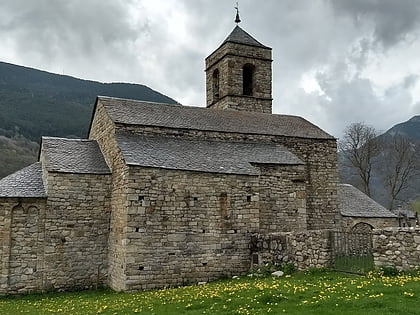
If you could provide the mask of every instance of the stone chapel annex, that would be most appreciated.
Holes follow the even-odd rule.
[[[127,291],[179,285],[244,273],[250,268],[251,258],[249,246],[251,232],[265,235],[278,232],[332,229],[337,222],[337,170],[336,139],[301,117],[272,114],[272,51],[237,25],[222,44],[205,59],[207,108],[153,103],[108,97],[97,97],[87,139],[42,138],[38,162],[0,180],[0,294],[89,287],[105,284],[116,290]]]

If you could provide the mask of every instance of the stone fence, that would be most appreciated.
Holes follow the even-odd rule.
[[[412,228],[389,228],[374,230],[373,233],[373,238],[374,258],[375,266],[380,267],[385,266],[394,267],[400,270],[406,270],[418,268],[420,267],[420,227],[415,228],[411,227]]]
[[[331,252],[329,230],[312,230],[310,231],[274,233],[267,235],[256,234],[252,235],[251,240],[252,263],[255,264],[293,264],[297,269],[302,270],[310,268],[316,268],[329,267],[331,264]]]
[[[252,265],[271,264],[282,265],[292,263],[298,270],[304,270],[310,268],[332,267],[333,263],[333,250],[332,233],[328,230],[309,230],[311,231],[276,233],[266,235],[256,234],[251,235],[251,245]],[[375,267],[392,267],[402,270],[416,269],[420,267],[420,228],[395,228],[374,229],[372,233],[372,249],[374,260]]]

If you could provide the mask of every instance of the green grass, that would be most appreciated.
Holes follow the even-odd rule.
[[[364,274],[374,269],[374,263],[373,256],[343,256],[335,258],[334,269],[338,271],[350,272]]]
[[[318,314],[382,314],[419,314],[420,280],[420,272],[409,275],[402,275],[387,277],[377,273],[371,273],[367,276],[344,275],[332,272],[314,270],[282,278],[257,278],[244,277],[240,279],[219,281],[205,285],[136,293],[118,293],[106,290],[65,293],[54,293],[0,298],[0,314],[161,314]]]

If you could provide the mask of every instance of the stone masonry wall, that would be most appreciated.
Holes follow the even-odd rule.
[[[298,203],[290,196],[292,188],[284,192],[272,190],[270,201],[260,198],[266,190],[265,185],[261,186],[259,176],[234,175],[148,168],[130,167],[128,186],[128,214],[126,239],[122,241],[126,248],[127,258],[127,290],[149,289],[159,287],[180,285],[200,281],[206,281],[224,276],[246,273],[250,266],[249,234],[260,231],[260,216],[264,218],[264,229],[269,229],[274,226],[279,230],[290,230],[296,227],[296,218],[289,221],[289,216],[296,215]],[[275,171],[271,176],[264,175],[264,182],[276,179],[282,187],[282,181],[286,182],[297,176],[300,170],[292,169],[289,174],[286,170],[274,167]],[[265,204],[274,199],[278,201],[276,210],[283,212],[272,218],[272,225],[268,225],[268,218],[272,213],[264,213]],[[302,185],[297,184],[297,195]]]
[[[420,267],[420,228],[387,228],[383,229],[377,229],[373,231],[373,245],[375,266],[380,267],[385,266],[390,267],[394,267],[400,270],[406,270],[418,268]]]
[[[337,209],[337,185],[338,181],[337,166],[337,152],[335,139],[323,140],[325,139],[306,139],[280,136],[260,135],[229,133],[206,131],[152,127],[117,125],[117,129],[128,131],[141,134],[158,134],[168,136],[188,138],[198,138],[222,141],[224,140],[237,141],[279,143],[283,145],[305,162],[305,181],[307,209],[307,223],[308,229],[334,229],[339,222],[339,215]]]
[[[258,112],[271,114],[272,110],[271,105],[271,99],[258,98],[251,96],[234,96],[230,95],[224,97],[211,106],[212,109],[223,110],[227,109],[231,110],[244,111]]]
[[[119,291],[126,290],[126,259],[125,244],[128,221],[127,210],[128,204],[127,191],[128,168],[125,164],[121,153],[115,139],[115,128],[114,124],[106,112],[102,104],[98,102],[94,116],[89,136],[89,139],[93,139],[97,141],[108,165],[112,171],[111,213],[109,225],[110,232],[109,237],[108,272],[108,285],[112,288]]]
[[[245,273],[249,267],[249,253],[247,233],[258,231],[259,224],[258,215],[258,205],[257,176],[248,176],[213,174],[170,170],[130,168],[129,187],[128,229],[126,242],[127,254],[127,289],[132,290],[181,285],[193,282],[215,279],[224,275]]]
[[[89,288],[104,284],[107,278],[107,264],[109,224],[110,194],[110,175],[75,174],[61,173],[48,173],[46,176],[48,199],[1,198],[0,203],[1,241],[0,252],[1,261],[0,280],[0,293],[24,293],[54,289],[61,290],[79,288]]]
[[[292,263],[298,270],[304,270],[310,268],[315,268],[330,267],[332,259],[329,232],[325,230],[314,230],[310,231],[265,234],[253,234],[251,242],[251,247],[254,264],[275,264],[280,265]]]
[[[107,278],[107,263],[110,208],[110,189],[111,179],[110,175],[77,174],[61,173],[48,173],[48,190],[47,209],[45,219],[45,233],[44,262],[45,269],[43,289],[51,289],[88,288],[104,284]]]
[[[306,206],[306,194],[304,178],[305,174],[304,165],[296,166],[260,165],[261,173],[258,184],[259,188],[260,228],[259,233],[270,233],[282,231],[301,231],[307,229]]]
[[[45,242],[44,236],[45,230],[45,199],[41,198],[0,198],[0,294],[13,293],[26,293],[36,291],[42,289],[44,276],[45,276],[43,251]]]

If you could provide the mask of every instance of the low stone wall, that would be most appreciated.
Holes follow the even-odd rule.
[[[256,234],[252,235],[251,246],[253,264],[285,264],[292,263],[297,269],[302,270],[310,268],[316,268],[329,267],[331,264],[331,250],[329,232],[328,230],[311,230],[309,231],[279,233],[266,235]]]
[[[380,267],[394,267],[400,270],[406,270],[418,268],[420,267],[420,228],[387,228],[383,229],[378,229],[373,231],[373,246],[375,266]]]

